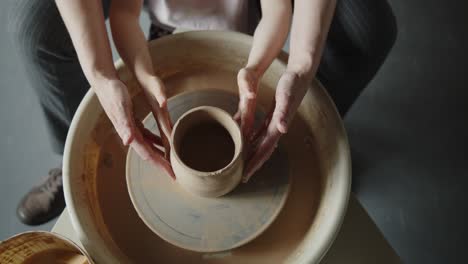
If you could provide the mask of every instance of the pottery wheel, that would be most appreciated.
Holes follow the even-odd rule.
[[[185,191],[163,171],[157,169],[140,158],[134,151],[130,149],[127,156],[127,185],[133,204],[139,215],[148,227],[166,241],[182,248],[202,252],[211,252],[228,250],[242,245],[254,239],[272,223],[284,205],[289,191],[288,164],[286,155],[279,148],[272,157],[259,172],[255,174],[248,183],[242,183],[227,195],[217,198],[205,198],[196,196]],[[168,107],[172,119],[174,123],[183,113],[197,106],[206,105],[216,106],[225,110],[232,114],[237,109],[237,95],[223,91],[211,89],[181,94],[169,100]],[[144,121],[144,125],[155,133],[159,135],[153,115],[149,115]]]

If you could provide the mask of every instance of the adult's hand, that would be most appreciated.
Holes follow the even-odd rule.
[[[276,91],[275,99],[264,123],[258,131],[251,132],[254,114],[256,89],[252,89],[255,85],[245,86],[250,89],[241,88],[243,83],[239,82],[240,100],[239,109],[241,124],[243,128],[244,138],[248,138],[247,158],[243,181],[246,182],[265,162],[272,154],[282,134],[286,133],[289,125],[309,86],[317,70],[336,4],[336,0],[294,0],[295,7],[290,37],[290,54],[286,71],[279,80]],[[291,8],[291,1],[277,0],[277,5],[271,5],[270,1],[261,1],[263,17],[254,35],[254,40],[247,65],[251,68],[261,69],[257,72],[264,73],[279,51],[284,42],[287,32],[284,21],[288,18]],[[257,74],[257,84],[259,78]],[[252,78],[242,78],[248,80]]]
[[[311,82],[310,75],[302,75],[288,71],[283,74],[278,83],[275,96],[271,109],[268,113],[262,125],[255,131],[251,134],[250,138],[247,142],[248,147],[247,154],[247,161],[244,173],[243,181],[247,182],[254,173],[269,159],[276,147],[280,138],[283,134],[287,133],[289,125],[297,110]]]
[[[164,169],[173,179],[175,177],[170,164],[163,153],[159,148],[163,146],[163,140],[155,135],[143,126],[140,121],[135,119],[133,112],[132,102],[129,94],[127,88],[124,83],[119,80],[108,80],[97,83],[98,87],[93,87],[104,110],[115,128],[124,145],[130,145],[142,159],[151,162],[154,166]],[[153,113],[157,113],[156,120],[158,120],[158,124],[163,123],[170,128],[170,121],[167,114],[166,99],[162,86],[153,86],[154,93],[149,94],[148,98],[153,109]],[[160,134],[168,136],[167,134],[170,130]]]
[[[163,168],[170,176],[175,177],[168,161],[170,146],[168,140],[171,130],[171,125],[167,111],[165,91],[164,86],[160,79],[155,76],[145,37],[139,25],[139,15],[143,4],[142,0],[136,1],[116,0],[112,1],[109,14],[114,42],[120,54],[144,91],[161,131],[161,138],[157,137],[143,127],[141,123],[134,118],[131,100],[127,88],[119,79],[112,60],[112,55],[104,18],[102,5],[100,1],[90,0],[55,0],[58,8],[71,37],[84,73],[87,79],[92,86],[99,99],[102,106],[125,145],[130,145],[145,160],[149,161],[159,168]],[[156,145],[164,145],[164,153]]]

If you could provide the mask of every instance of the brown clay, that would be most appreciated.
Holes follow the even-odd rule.
[[[171,163],[176,177],[176,181],[186,190],[196,195],[206,197],[219,197],[229,192],[237,186],[241,179],[243,171],[243,159],[242,154],[243,144],[240,129],[229,113],[219,108],[210,106],[201,106],[190,110],[180,117],[174,126],[171,138],[171,144],[174,151],[171,152]],[[188,161],[200,169],[192,167],[184,162],[183,158],[189,158]]]

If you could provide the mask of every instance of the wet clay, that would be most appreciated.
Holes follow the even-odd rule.
[[[283,209],[272,225],[261,235],[250,243],[229,252],[205,254],[181,249],[166,242],[148,228],[139,217],[134,209],[127,191],[125,172],[126,149],[122,145],[117,135],[109,136],[109,131],[95,131],[94,134],[99,138],[97,143],[99,155],[98,167],[87,169],[96,171],[94,177],[97,181],[96,191],[99,203],[92,206],[96,208],[95,213],[102,217],[104,225],[97,228],[110,235],[108,239],[124,253],[131,263],[250,263],[282,263],[288,258],[302,241],[306,233],[312,226],[320,200],[321,192],[321,172],[313,136],[305,122],[300,118],[295,118],[291,125],[288,134],[282,137],[280,143],[287,156],[290,169],[291,188],[289,196]],[[221,87],[232,91],[236,85],[236,74],[215,72],[203,72],[187,73],[183,76],[176,75],[164,81],[168,91],[183,90],[194,83],[203,84],[208,88]],[[135,101],[143,101],[145,97],[141,94],[136,96]],[[271,170],[262,169],[257,173],[264,173]],[[110,123],[102,127],[112,128]],[[213,75],[219,76],[213,80]],[[265,166],[274,166],[273,163]]]
[[[193,169],[200,171],[209,172],[216,171],[225,167],[230,163],[234,156],[234,152],[235,148],[233,140],[227,130],[221,125],[213,121],[214,122],[203,122],[195,125],[187,130],[182,138],[178,152],[181,159],[184,164]]]
[[[86,257],[73,251],[60,249],[53,249],[49,250],[46,250],[39,253],[33,255],[24,261],[23,264],[49,264],[53,263],[64,264],[87,264],[89,263]]]

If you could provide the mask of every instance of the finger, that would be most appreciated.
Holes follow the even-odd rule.
[[[168,132],[167,137],[169,138],[171,134],[173,126],[169,113],[167,106],[167,105],[163,107],[162,106],[162,110],[164,121],[168,128]]]
[[[127,146],[134,140],[135,134],[135,125],[133,121],[133,113],[131,103],[119,102],[114,108],[111,112],[112,113],[110,117],[112,122],[124,145]]]
[[[164,157],[164,152],[159,149],[155,146],[148,140],[146,140],[147,143],[150,147],[152,151],[159,155],[161,155],[161,157]]]
[[[261,135],[263,135],[266,131],[269,125],[273,114],[275,109],[276,102],[277,101],[273,100],[272,104],[271,104],[266,116],[265,117],[262,124],[261,123],[260,127],[253,132],[252,133],[252,137],[251,135],[250,142],[251,144],[255,144]]]
[[[254,121],[254,115],[256,104],[255,98],[251,100],[246,100],[245,106],[243,106],[243,111],[242,111],[240,116],[241,122],[241,129],[243,132],[245,138],[247,139],[251,137],[252,129],[253,131]]]
[[[155,153],[155,154],[154,158],[149,161],[157,168],[161,168],[174,180],[176,180],[176,178],[172,168],[170,162],[163,157],[164,154]]]
[[[170,119],[167,110],[167,104],[160,108],[160,106],[153,96],[147,94],[147,98],[149,103],[151,107],[152,112],[160,132],[160,137],[165,150],[164,158],[169,159],[170,151],[170,145],[169,140],[172,129]]]
[[[240,113],[240,109],[238,109],[236,113],[233,115],[233,118],[239,125],[241,120],[240,119],[241,114]]]
[[[172,167],[170,163],[167,159],[164,158],[164,153],[153,145],[152,145],[148,142],[149,145],[154,154],[153,158],[149,161],[156,167],[162,167],[169,176],[174,180],[176,179],[175,175],[172,169]]]
[[[135,138],[131,144],[130,145],[137,153],[143,160],[148,161],[151,159],[152,155],[152,154],[148,146],[144,140],[142,135],[138,132],[137,131]]]
[[[158,127],[161,132],[161,138],[165,147],[169,145],[165,144],[168,142],[167,138],[169,138],[172,129],[172,125],[170,119],[167,108],[167,99],[165,93],[165,88],[164,84],[161,79],[155,76],[153,76],[146,80],[144,84],[142,82],[142,85],[149,103],[152,109],[153,114],[156,121],[157,121]]]
[[[148,161],[152,164],[157,168],[162,168],[167,173],[168,173],[171,178],[175,179],[175,176],[173,172],[169,162],[162,157],[163,153],[159,150],[154,150],[156,148],[144,140],[142,136],[139,132],[136,132],[135,140],[131,144],[131,146],[143,160]]]
[[[167,102],[167,98],[165,92],[165,86],[161,79],[155,76],[154,76],[150,78],[150,80],[144,89],[157,101],[159,107],[161,107],[161,108],[165,107]]]
[[[170,138],[170,137],[172,130],[172,124],[168,113],[167,106],[162,107],[162,108],[154,104],[152,104],[152,112],[157,123],[158,127],[160,131],[160,135],[164,143],[164,138]]]
[[[136,124],[142,134],[145,139],[149,140],[151,144],[162,146],[162,142],[161,138],[150,131],[149,129],[145,128],[141,122],[142,121],[136,121]]]
[[[275,106],[275,100],[273,100],[273,102],[270,107],[270,109],[267,113],[266,117],[264,118],[263,122],[257,129],[253,131],[251,136],[248,140],[248,147],[246,151],[246,160],[250,160],[254,152],[259,144],[260,139],[264,137],[271,120]]]
[[[242,180],[244,183],[248,181],[256,171],[262,167],[263,165],[269,158],[275,149],[281,134],[275,127],[275,126],[270,124],[267,130],[257,147],[254,151],[252,157],[248,160],[246,168],[244,172],[244,176]]]
[[[143,128],[142,133],[145,139],[149,140],[150,143],[155,145],[162,146],[163,146],[163,144],[161,138],[152,133],[151,131],[145,128]]]
[[[150,147],[154,153],[155,154],[154,159],[151,160],[152,163],[157,167],[162,166],[162,167],[170,177],[174,180],[176,179],[174,172],[173,173],[172,167],[170,163],[167,159],[164,158],[164,154],[166,154],[160,150],[153,145],[149,144]]]
[[[291,102],[293,99],[294,101],[293,96],[289,91],[277,91],[276,100],[276,105],[271,118],[274,122],[275,125],[279,132],[283,134],[287,133],[290,116]]]
[[[163,148],[164,146],[165,152],[164,157],[169,160],[170,154],[170,143],[169,141],[171,128],[169,126],[167,122],[167,120],[163,120],[165,119],[160,117],[164,115],[159,107],[155,107],[157,108],[153,108],[153,115],[155,116],[156,122],[160,132]]]
[[[161,163],[162,167],[169,176],[174,180],[176,180],[176,177],[174,173],[170,163],[164,158],[161,155]]]
[[[283,134],[287,133],[289,120],[288,115],[289,117],[289,111],[290,105],[289,100],[281,99],[279,99],[283,101],[278,101],[274,112],[272,118],[279,132]]]
[[[239,111],[241,127],[242,133],[243,131],[244,138],[248,139],[252,131],[254,123],[254,116],[256,104],[256,84],[254,80],[245,73],[245,70],[240,70],[238,77],[238,81],[240,96],[239,107]]]

